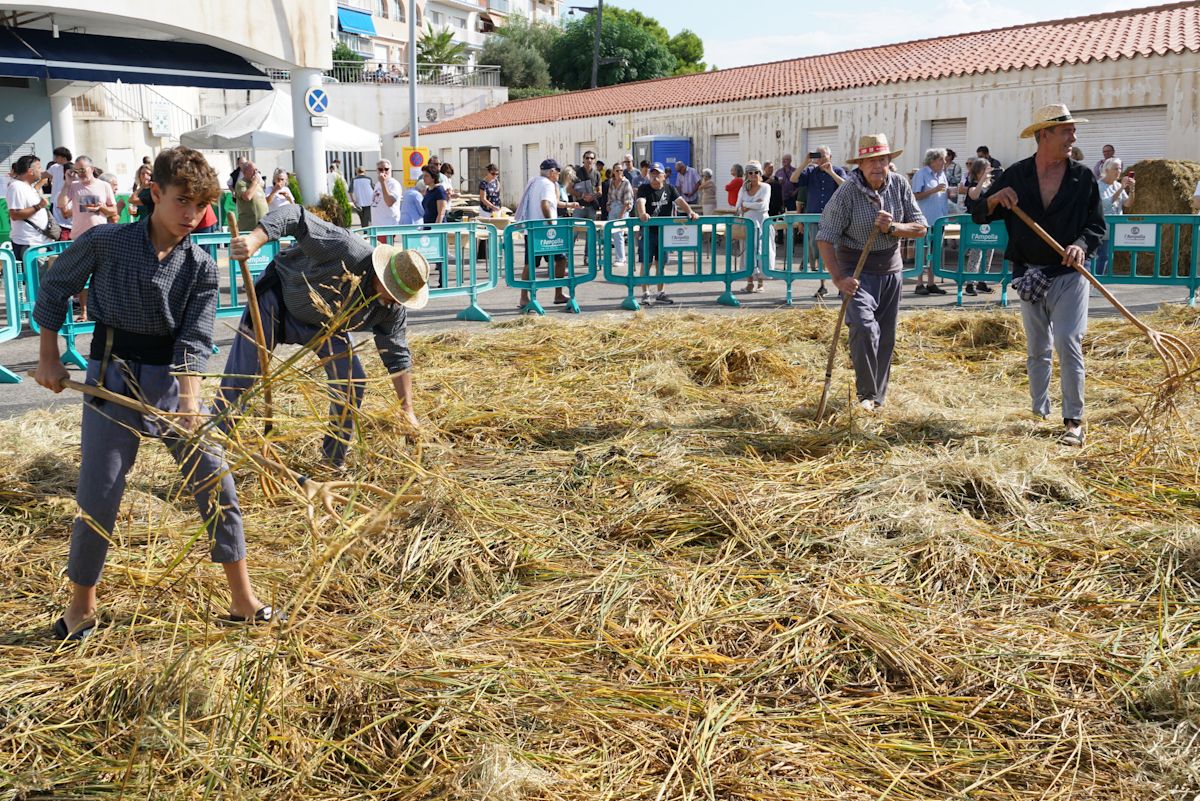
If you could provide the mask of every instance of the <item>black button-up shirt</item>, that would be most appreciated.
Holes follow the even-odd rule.
[[[1075,269],[1061,264],[1062,258],[1032,230],[1008,210],[998,204],[990,215],[985,200],[1007,186],[1013,188],[1017,195],[1019,207],[1063,247],[1079,245],[1089,257],[1097,250],[1106,234],[1106,225],[1101,209],[1098,185],[1091,171],[1083,165],[1069,161],[1059,189],[1048,208],[1043,207],[1034,155],[1030,156],[1005,170],[980,201],[974,204],[971,217],[977,224],[1002,219],[1007,227],[1008,241],[1004,257],[1012,263],[1014,277],[1023,275],[1026,265],[1049,266],[1042,271],[1049,277],[1071,273]]]

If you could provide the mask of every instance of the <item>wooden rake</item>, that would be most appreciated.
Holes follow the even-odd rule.
[[[421,500],[422,496],[415,494],[398,495],[376,485],[351,481],[318,481],[293,470],[262,453],[247,450],[246,455],[260,467],[279,479],[289,479],[302,491],[307,507],[306,511],[309,521],[314,523],[318,503],[330,517],[338,517],[335,505],[349,506],[355,500],[347,491],[370,494],[390,502],[406,504]],[[197,435],[179,424],[176,419],[185,414],[166,412],[142,402],[97,386],[64,379],[63,385],[82,394],[121,406],[160,420],[175,434],[186,439]],[[217,429],[207,429],[198,435],[219,444],[235,444]],[[381,511],[359,501],[359,506],[377,516]],[[28,375],[35,376],[31,370]]]
[[[831,386],[838,344],[840,339],[840,332],[844,322],[851,296],[842,292],[842,301],[836,321],[830,346],[826,367],[824,385],[815,417],[818,422],[823,419]],[[873,243],[878,231],[878,227],[873,227],[858,260],[853,276],[855,280],[859,279]],[[874,198],[877,205],[882,206],[882,201],[877,194]]]
[[[272,428],[273,412],[273,399],[269,373],[270,353],[266,346],[265,335],[253,280],[246,260],[238,260],[243,283],[247,306],[249,310],[258,353],[265,408],[264,434],[269,434]],[[227,215],[227,223],[232,240],[240,237],[236,215],[231,210]]]
[[[1196,354],[1192,347],[1176,335],[1162,332],[1150,328],[1120,302],[1083,265],[1075,265],[1075,269],[1081,274],[1130,322],[1146,336],[1157,354],[1164,362],[1168,380],[1179,380],[1191,371],[1197,360]],[[1036,222],[1017,206],[1013,205],[1010,210],[1026,225],[1061,256],[1065,255],[1065,249]]]

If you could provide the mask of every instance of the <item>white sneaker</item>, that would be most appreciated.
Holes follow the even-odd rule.
[[[875,401],[871,399],[862,399],[858,404],[862,410],[870,413],[874,413],[878,407]]]
[[[644,292],[639,300],[642,305],[649,305],[652,301],[651,296],[648,292]]]

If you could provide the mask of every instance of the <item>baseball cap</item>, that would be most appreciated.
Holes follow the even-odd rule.
[[[544,171],[553,169],[556,170],[561,170],[561,168],[557,161],[553,159],[544,159],[540,165],[540,170]]]
[[[660,162],[654,162],[649,169],[652,172],[657,171],[661,173],[665,173],[664,165]]]

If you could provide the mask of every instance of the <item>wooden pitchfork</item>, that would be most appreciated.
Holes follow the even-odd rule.
[[[1128,320],[1148,338],[1157,354],[1164,362],[1168,379],[1179,379],[1190,371],[1197,358],[1193,348],[1176,335],[1156,331],[1140,320],[1120,302],[1082,265],[1073,266],[1080,273]],[[1013,205],[1010,210],[1026,225],[1061,256],[1065,255],[1065,249],[1056,241],[1036,222],[1017,206]]]
[[[421,499],[420,495],[402,495],[397,498],[394,494],[376,485],[349,481],[318,481],[297,472],[263,454],[247,451],[249,458],[276,477],[289,479],[296,484],[303,493],[307,506],[307,515],[311,523],[315,520],[315,507],[318,503],[332,517],[338,517],[334,504],[349,505],[352,497],[345,494],[346,490],[361,491],[390,501],[394,499],[402,503],[410,503]],[[89,396],[118,405],[160,420],[175,434],[186,439],[197,435],[181,425],[173,419],[184,415],[164,411],[137,400],[100,387],[65,378],[63,386]],[[220,443],[233,443],[226,435],[215,429],[208,429],[198,435]],[[359,505],[375,514],[379,512],[363,503]],[[35,375],[34,371],[28,371],[31,378]]]
[[[816,413],[816,418],[818,422],[823,419],[829,393],[831,388],[832,378],[838,344],[840,339],[840,332],[844,322],[848,306],[852,296],[843,292],[842,301],[836,321],[827,361],[824,384],[819,404]],[[878,232],[878,228],[873,226],[858,260],[853,276],[855,280],[859,279],[871,247]],[[882,207],[881,199],[877,194],[874,199],[877,204]]]
[[[253,280],[246,260],[238,260],[242,277],[247,306],[249,310],[259,358],[259,362],[264,395],[266,421],[264,425],[264,434],[269,434],[272,428],[273,412],[273,400],[269,374],[270,353],[266,346],[265,335]],[[236,215],[230,210],[227,214],[227,222],[232,241],[240,236]]]

